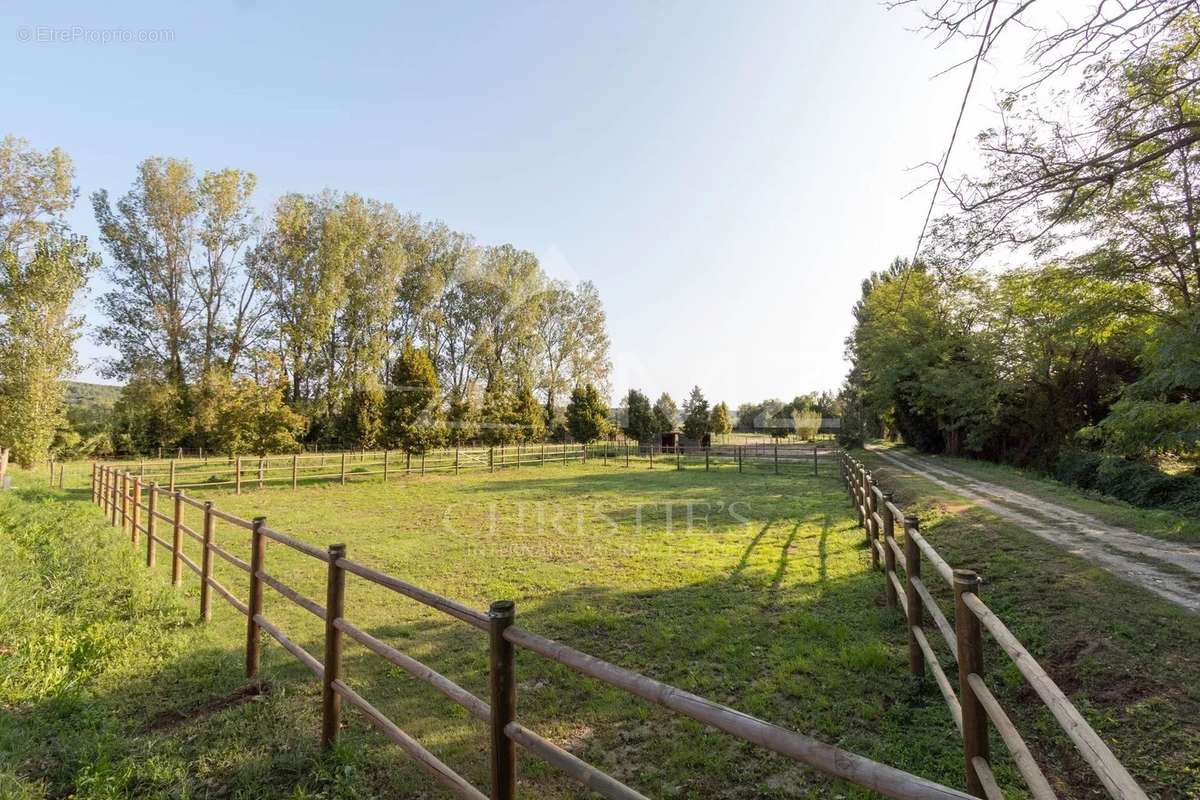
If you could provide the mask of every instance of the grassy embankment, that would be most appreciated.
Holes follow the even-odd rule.
[[[272,526],[314,543],[346,542],[351,557],[478,608],[499,597],[515,598],[521,624],[604,658],[891,764],[955,785],[962,783],[960,746],[937,690],[907,678],[904,635],[897,615],[883,608],[881,576],[872,572],[839,484],[832,478],[671,470],[641,471],[575,465],[530,471],[255,492],[239,497],[213,492],[220,507],[245,517],[264,513]],[[320,691],[303,668],[273,642],[266,645],[262,683],[248,688],[241,672],[245,620],[218,599],[212,624],[196,625],[197,587],[187,572],[183,590],[169,589],[165,557],[152,573],[90,506],[85,493],[24,488],[0,498],[0,532],[10,556],[0,563],[0,688],[6,712],[0,722],[0,768],[13,792],[60,797],[290,797],[438,796],[422,773],[351,710],[339,749],[327,756],[316,748]],[[855,791],[526,654],[519,655],[519,713],[526,724],[652,796],[735,798],[856,795]],[[1182,796],[1195,789],[1195,735],[1179,732],[1186,694],[1157,689],[1195,671],[1196,629],[1137,591],[1134,618],[1117,613],[1131,590],[1099,586],[1069,559],[1062,580],[1083,585],[1083,597],[1059,594],[1054,616],[1090,622],[1106,648],[1116,647],[1139,685],[1156,687],[1146,704],[1091,691],[1088,643],[1079,682],[1088,714],[1142,778]],[[344,667],[350,684],[470,780],[487,788],[486,730],[447,700],[357,646],[349,645]],[[479,632],[350,576],[348,618],[486,698],[486,644]],[[1054,555],[1039,541],[1022,542],[1024,561],[1000,532],[996,557],[982,551],[973,528],[945,512],[927,526],[953,563],[975,563],[989,579],[988,598],[1039,657],[1069,651],[1075,628],[1059,631],[1042,623],[1047,611],[1020,577]],[[318,600],[323,598],[323,565],[271,544],[266,570]],[[320,654],[320,622],[268,590],[266,614],[311,651]],[[521,757],[522,791],[541,798],[586,796],[570,782],[532,757]],[[1037,745],[1053,759],[1067,750],[1045,715],[1022,711]],[[1069,757],[1052,771],[1069,796],[1088,796]],[[217,576],[244,597],[245,575],[218,559]],[[217,539],[244,558],[245,533],[222,524]],[[1024,697],[1007,674],[1002,692],[1015,705]],[[1000,778],[1015,789],[1015,773],[1002,762]],[[18,474],[18,487],[34,487],[41,477]],[[710,504],[693,506],[693,528],[687,528],[686,500]],[[1159,630],[1140,633],[1149,613]],[[1004,600],[1005,573],[1013,596]]]

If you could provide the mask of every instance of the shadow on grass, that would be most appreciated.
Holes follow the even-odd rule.
[[[882,588],[877,575],[859,571],[830,580],[825,563],[832,523],[826,518],[817,545],[821,560],[819,585],[788,583],[789,562],[801,526],[797,522],[773,539],[758,531],[739,567],[729,576],[663,590],[630,592],[603,586],[584,586],[543,597],[517,598],[519,624],[591,654],[823,740],[952,785],[959,781],[960,751],[940,697],[905,677],[902,627],[876,604]],[[348,707],[340,744],[332,754],[319,752],[320,685],[302,665],[268,638],[259,683],[246,687],[237,613],[220,601],[210,628],[181,635],[181,652],[123,677],[115,687],[75,692],[16,711],[11,716],[30,759],[21,770],[46,779],[54,797],[273,797],[440,796],[423,772]],[[518,656],[518,710],[523,723],[650,796],[757,798],[800,794],[867,796],[798,765],[695,724],[523,651]],[[487,786],[487,728],[431,688],[347,640],[342,676],[352,687],[482,790]],[[433,619],[366,626],[369,632],[427,664],[477,695],[487,699],[487,636],[453,619]],[[530,756],[521,755],[522,792],[539,797],[586,797],[588,793]],[[753,547],[779,548],[768,569],[748,569]],[[323,642],[310,636],[299,643],[320,658]]]

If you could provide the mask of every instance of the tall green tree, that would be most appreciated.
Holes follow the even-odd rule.
[[[653,408],[654,427],[657,434],[674,430],[680,412],[675,402],[667,392],[663,392],[656,401]]]
[[[63,412],[64,381],[74,366],[74,346],[82,320],[70,314],[72,301],[98,263],[82,238],[53,235],[38,242],[27,258],[11,248],[0,253],[0,374],[0,435],[11,448],[11,459],[24,467],[45,460],[57,427],[65,420]]]
[[[544,441],[546,433],[546,420],[543,409],[535,395],[532,382],[523,378],[519,384],[515,401],[514,415],[518,430],[518,436],[521,441],[530,442]]]
[[[70,157],[58,147],[42,153],[33,148],[27,140],[7,134],[0,142],[0,252],[20,253],[32,247],[34,243],[66,230],[64,214],[73,207],[77,194],[74,184],[74,168]]]
[[[652,440],[657,430],[653,412],[648,397],[636,389],[630,389],[626,399],[626,424],[623,430],[627,436],[640,442]]]
[[[719,435],[724,435],[731,432],[732,427],[728,405],[724,402],[718,402],[713,408],[711,414],[709,428],[711,433]]]
[[[100,298],[100,307],[107,318],[100,332],[105,342],[118,350],[118,357],[107,366],[107,375],[123,379],[134,372],[150,370],[182,388],[199,379],[218,364],[232,372],[237,361],[261,333],[266,314],[253,279],[241,261],[253,231],[251,197],[255,182],[254,175],[230,169],[197,176],[189,161],[151,157],[140,163],[132,188],[113,206],[105,189],[91,197],[102,241],[109,253],[107,272],[112,288]]]
[[[426,350],[416,348],[411,340],[406,342],[392,368],[385,409],[385,424],[388,438],[409,453],[423,453],[435,445],[440,431],[440,408],[439,385],[433,364]]]
[[[502,373],[497,372],[493,377],[484,394],[480,412],[480,438],[485,445],[491,446],[511,444],[520,440],[517,418],[517,409],[516,398]]]
[[[567,409],[567,424],[572,437],[576,442],[589,443],[601,438],[607,432],[609,409],[595,386],[591,384],[582,384],[573,390]]]
[[[699,441],[710,432],[710,410],[708,402],[705,398],[699,386],[694,386],[684,404],[684,421],[683,428],[685,436],[692,440]]]

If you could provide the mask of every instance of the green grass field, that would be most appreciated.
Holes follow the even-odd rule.
[[[882,576],[874,572],[838,479],[762,472],[634,470],[594,465],[444,477],[204,495],[232,514],[266,516],[270,526],[317,545],[345,542],[352,558],[482,610],[492,599],[515,599],[519,624],[594,655],[903,769],[961,788],[961,745],[937,688],[907,677],[906,642],[898,613],[884,609]],[[164,556],[152,573],[91,505],[85,492],[36,489],[43,477],[17,473],[18,491],[0,497],[0,533],[11,556],[0,563],[0,679],[0,795],[94,798],[136,797],[331,798],[443,796],[405,756],[349,709],[340,747],[330,756],[318,751],[319,686],[299,663],[272,641],[265,646],[262,686],[247,686],[242,674],[245,621],[217,598],[212,624],[196,624],[198,589],[187,571],[183,589],[171,590]],[[518,714],[523,723],[653,798],[854,797],[863,793],[523,652],[518,656]],[[1138,591],[1132,616],[1114,616],[1132,596],[1034,541],[988,533],[993,551],[981,547],[973,519],[960,529],[949,511],[932,508],[928,535],[953,562],[978,566],[988,580],[988,600],[1040,658],[1065,646],[1042,618],[1046,597],[1087,603],[1053,613],[1116,644],[1119,670],[1137,670],[1139,684],[1157,687],[1196,673],[1196,626]],[[1139,777],[1179,798],[1197,790],[1195,748],[1175,720],[1195,703],[1194,688],[1172,686],[1133,698],[1092,692],[1091,675],[1108,673],[1086,661],[1080,669],[1084,711]],[[487,788],[487,730],[449,700],[350,642],[344,663],[347,682],[478,787]],[[470,627],[349,575],[347,618],[486,698],[486,638]],[[1063,797],[1093,797],[1064,741],[1008,672],[1002,671],[998,691],[1027,731]],[[272,543],[265,558],[267,572],[323,602],[324,565]],[[585,791],[533,757],[520,755],[520,791],[530,797],[585,797]],[[267,589],[266,615],[319,657],[321,622]],[[1051,585],[1079,595],[1032,590],[1019,578],[1031,556],[1039,579],[1052,563],[1067,569]],[[216,540],[245,559],[248,534],[221,522]],[[217,559],[216,576],[244,598],[246,575]],[[996,766],[1001,783],[1019,795],[1019,780],[1005,759]]]

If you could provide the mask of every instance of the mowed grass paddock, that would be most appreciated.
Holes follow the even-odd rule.
[[[518,624],[600,657],[889,764],[951,785],[962,786],[961,744],[937,689],[909,678],[903,625],[883,604],[883,591],[837,478],[691,470],[640,471],[578,464],[538,470],[303,487],[202,495],[230,514],[267,517],[270,526],[313,544],[345,543],[351,558],[480,609],[496,598],[516,600]],[[197,580],[185,570],[183,589],[162,591],[169,631],[96,676],[87,702],[64,714],[52,692],[13,705],[3,739],[15,773],[46,780],[50,796],[112,797],[442,797],[425,775],[351,709],[336,753],[319,752],[319,685],[293,657],[268,639],[264,652],[261,688],[246,688],[242,670],[246,620],[214,594],[214,620],[199,626]],[[523,652],[518,652],[518,717],[524,724],[652,797],[730,797],[860,796],[862,792]],[[474,784],[487,787],[487,729],[432,689],[348,641],[342,673],[347,683]],[[346,618],[479,695],[487,697],[487,643],[479,631],[350,575],[346,595]],[[325,565],[269,542],[264,570],[322,603]],[[267,589],[265,616],[320,658],[321,621]],[[531,797],[585,797],[586,791],[530,755],[520,754],[520,792]],[[219,522],[215,541],[247,559],[249,533]],[[215,577],[244,599],[247,574],[215,558]],[[161,552],[152,578],[161,587],[169,583],[169,555]],[[88,495],[29,490],[27,502],[44,493],[88,506]],[[72,713],[87,715],[94,735],[82,735]],[[127,548],[116,529],[104,529],[113,547]],[[1015,775],[1001,764],[1001,784],[1017,786]],[[79,512],[100,527],[100,513],[89,507]],[[144,560],[144,548],[123,558]]]

